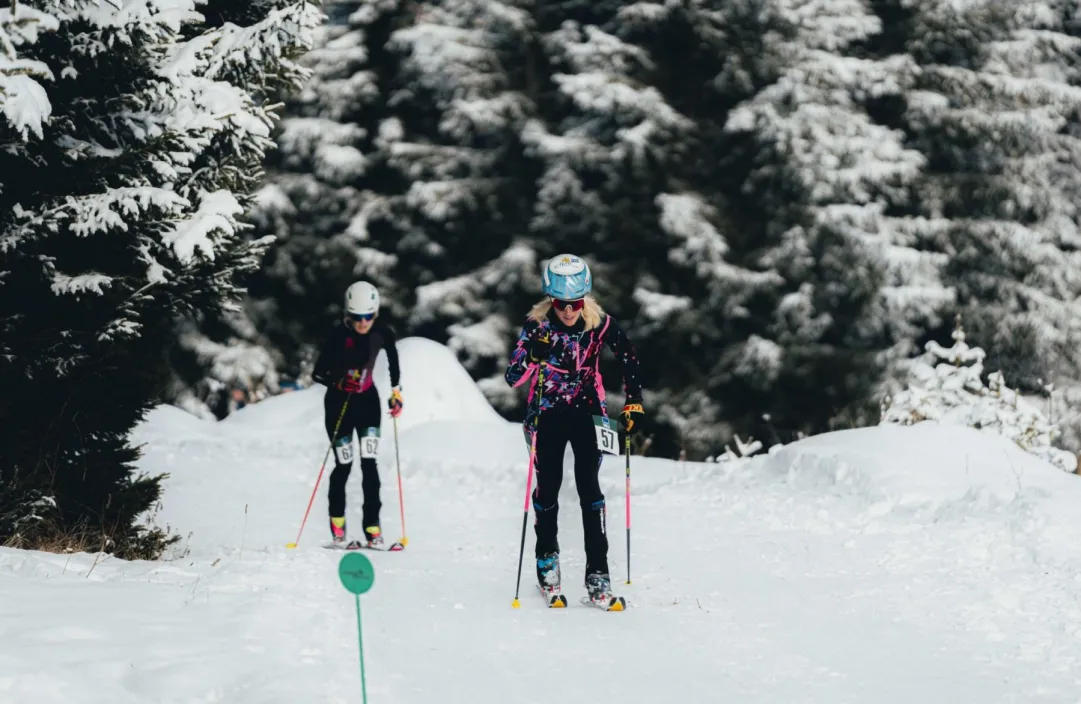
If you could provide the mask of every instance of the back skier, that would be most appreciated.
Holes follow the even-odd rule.
[[[329,478],[328,501],[330,529],[334,545],[348,548],[361,547],[360,541],[346,542],[346,483],[352,468],[354,454],[353,431],[362,437],[380,435],[381,407],[379,394],[373,382],[373,372],[380,349],[386,352],[392,389],[388,405],[391,415],[397,419],[402,410],[399,361],[395,335],[389,326],[378,320],[380,297],[376,288],[367,281],[353,283],[346,291],[343,324],[334,327],[323,345],[313,371],[312,379],[328,387],[324,398],[324,417],[327,436],[333,443],[336,464]],[[380,526],[380,481],[375,456],[361,458],[363,501],[363,527],[368,547],[381,548],[384,543]],[[348,405],[343,416],[343,406],[347,401]],[[335,434],[339,416],[342,420]]]
[[[539,400],[540,416],[536,431],[536,485],[532,495],[535,518],[537,577],[540,588],[550,605],[562,604],[557,531],[558,496],[563,476],[563,457],[568,441],[573,449],[575,478],[582,512],[586,558],[585,583],[591,603],[612,610],[622,608],[623,600],[612,594],[607,557],[608,547],[605,524],[605,500],[598,481],[602,458],[592,416],[608,417],[599,365],[602,348],[607,345],[621,362],[627,400],[620,415],[624,430],[634,433],[643,414],[637,359],[634,348],[614,318],[606,314],[590,294],[592,287],[591,273],[585,262],[574,255],[561,255],[550,260],[543,274],[543,292],[548,296],[533,307],[524,324],[504,378],[515,388],[535,378],[539,365],[544,364],[545,383]],[[524,425],[530,431],[535,413],[532,385]]]

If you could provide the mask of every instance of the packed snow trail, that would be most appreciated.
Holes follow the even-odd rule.
[[[525,473],[525,446],[519,426],[500,422],[443,348],[417,339],[402,342],[403,374],[414,373],[400,427],[409,546],[401,553],[365,552],[377,568],[374,588],[362,598],[369,701],[408,704],[438,702],[778,702],[976,702],[1081,702],[1081,545],[1074,528],[1081,482],[983,434],[939,427],[879,428],[818,436],[761,459],[721,465],[633,459],[633,585],[625,586],[622,458],[611,458],[604,467],[613,586],[630,601],[624,613],[606,613],[581,605],[583,558],[580,516],[571,472],[561,492],[560,539],[569,609],[548,610],[535,590],[529,532],[520,609],[512,609]],[[326,539],[325,478],[298,549],[289,550],[325,449],[319,388],[275,397],[212,425],[170,408],[158,408],[134,436],[145,445],[144,469],[171,472],[159,519],[183,535],[182,558],[151,564],[0,549],[0,702],[119,704],[128,702],[268,704],[358,702],[360,683],[353,601],[337,579],[339,553],[318,547]],[[388,419],[381,456],[384,530],[389,541],[400,537],[392,433]],[[349,480],[351,527],[359,528],[359,468]]]

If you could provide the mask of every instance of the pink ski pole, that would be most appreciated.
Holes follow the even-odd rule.
[[[528,467],[527,484],[525,497],[518,570],[515,597],[512,603],[513,608],[520,608],[519,598],[520,584],[524,555],[524,546],[528,521],[530,496],[532,489],[532,483],[536,457],[536,438],[541,408],[541,397],[543,392],[544,365],[543,361],[538,369],[538,379],[535,393],[538,397],[536,414],[533,420],[533,429],[531,436],[530,454]]]

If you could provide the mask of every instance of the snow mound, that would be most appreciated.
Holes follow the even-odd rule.
[[[227,426],[270,430],[279,429],[297,429],[323,426],[323,399],[326,388],[318,384],[308,388],[276,395],[238,409],[221,420],[220,425]]]
[[[1075,540],[1077,507],[1081,505],[1081,480],[1027,452],[1006,438],[974,429],[928,421],[910,426],[887,425],[821,434],[784,447],[767,458],[748,461],[744,468],[764,481],[779,483],[802,494],[846,493],[864,507],[864,518],[870,522],[889,513],[903,520],[989,520],[1010,530],[1019,544],[1046,557],[1067,560],[1081,560],[1081,541]]]
[[[186,538],[175,552],[232,550],[241,545],[262,550],[281,545],[296,528],[328,450],[323,408],[325,387],[317,385],[307,389],[281,394],[245,407],[216,423],[200,420],[174,407],[158,407],[133,431],[132,440],[144,444],[142,466],[167,472],[161,509],[155,517],[157,524],[169,526]],[[468,478],[474,483],[504,483],[512,477],[524,485],[527,454],[519,425],[501,419],[448,348],[425,338],[403,338],[398,344],[405,406],[399,420],[402,472],[407,481],[426,481],[425,476],[453,472],[458,479]],[[385,415],[378,460],[383,483],[389,493],[393,489],[397,460],[390,417]],[[305,538],[325,533],[326,493],[334,460],[328,458]],[[374,371],[375,384],[384,402],[389,397],[390,383],[386,357],[381,353]],[[349,491],[359,497],[360,474],[356,459]]]
[[[409,337],[398,341],[398,347],[404,408],[399,420],[399,429],[404,430],[433,421],[450,421],[474,423],[504,423],[450,349],[427,338]],[[324,386],[316,386],[302,391],[282,394],[243,408],[224,419],[222,423],[263,428],[322,428]],[[390,394],[390,380],[386,353],[381,352],[374,371],[375,385],[384,403]]]
[[[213,421],[204,419],[178,407],[170,405],[160,405],[151,409],[146,415],[140,424],[142,428],[152,429],[158,433],[179,434],[191,433],[197,435],[206,432],[214,427]]]
[[[402,392],[404,404],[403,412],[399,420],[399,427],[403,430],[434,421],[455,421],[461,423],[493,423],[502,424],[506,422],[493,408],[451,350],[443,345],[425,338],[411,337],[402,340],[399,344]],[[381,355],[375,370],[375,383],[384,400],[389,396],[390,388],[389,374],[385,355]]]
[[[1080,482],[1006,439],[970,428],[924,421],[912,426],[887,425],[828,433],[808,438],[780,449],[765,461],[771,472],[797,484],[806,484],[847,486],[872,498],[889,498],[901,503],[942,504],[978,494],[1009,502],[1023,491],[1053,493],[1081,489]]]

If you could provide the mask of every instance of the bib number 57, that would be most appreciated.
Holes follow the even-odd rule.
[[[618,454],[618,433],[611,426],[611,421],[607,418],[600,416],[593,416],[597,444],[598,448],[604,453],[611,454]]]

